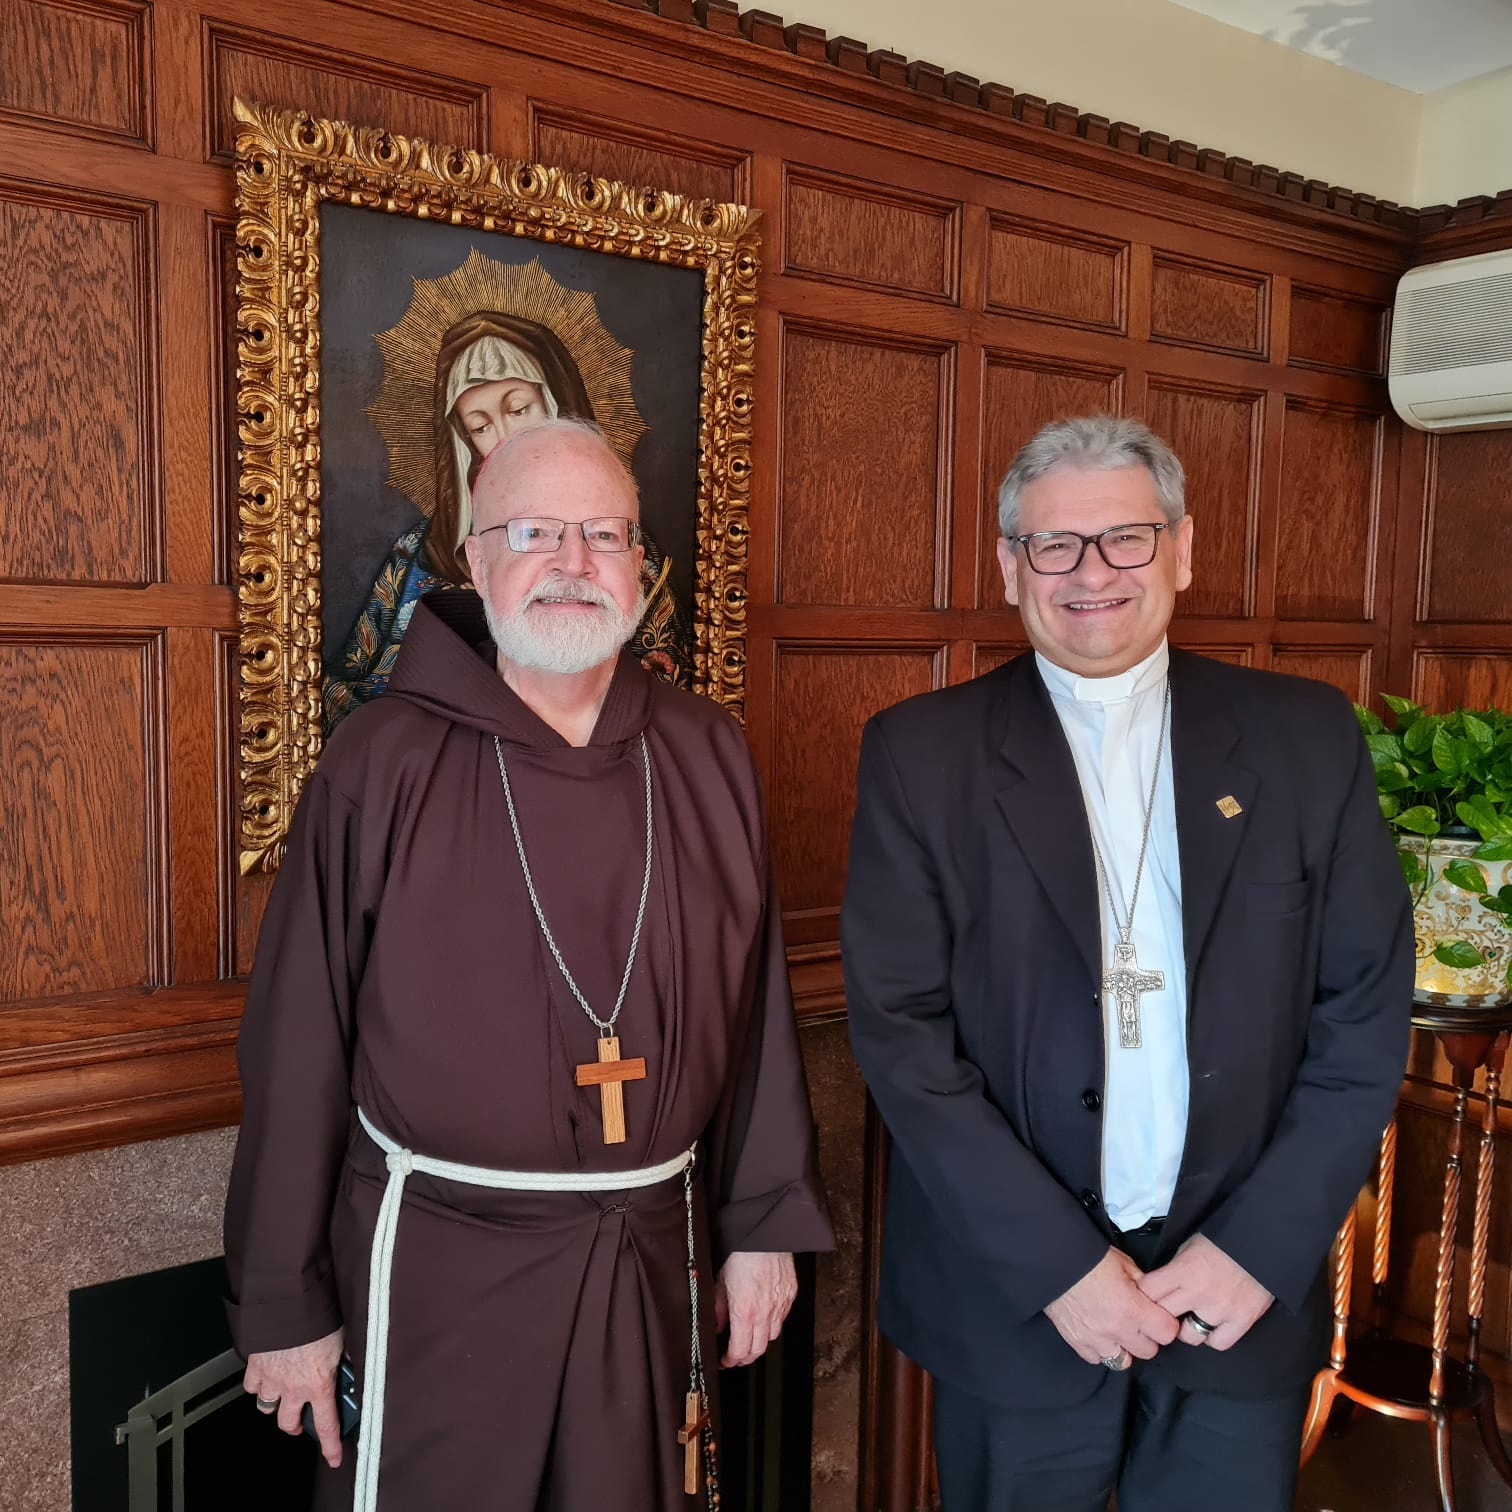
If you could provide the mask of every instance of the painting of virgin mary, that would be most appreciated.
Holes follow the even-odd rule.
[[[469,585],[464,543],[471,528],[470,490],[484,459],[495,446],[534,422],[561,415],[596,422],[629,465],[643,430],[625,374],[630,354],[606,350],[607,336],[587,345],[601,360],[590,373],[599,404],[568,344],[545,320],[499,308],[470,309],[438,330],[437,320],[453,314],[460,293],[508,294],[539,316],[555,285],[535,263],[524,269],[493,264],[476,253],[448,280],[417,281],[415,298],[400,325],[375,337],[385,363],[384,391],[367,412],[386,438],[393,484],[411,497],[423,517],[395,538],[341,646],[326,658],[324,721],[327,735],[354,708],[384,692],[416,603],[431,591]],[[669,560],[648,532],[645,536],[648,610],[632,646],[652,671],[686,687],[692,680],[692,640],[687,618],[668,585]],[[579,294],[559,288],[568,333],[593,334]],[[433,351],[428,395],[415,380],[417,365]]]

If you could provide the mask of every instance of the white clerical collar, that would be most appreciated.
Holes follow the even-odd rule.
[[[1168,643],[1163,639],[1154,652],[1131,668],[1112,677],[1094,678],[1080,676],[1050,661],[1040,651],[1035,653],[1038,670],[1052,696],[1067,701],[1108,704],[1125,701],[1150,688],[1158,686],[1167,674],[1169,665]]]

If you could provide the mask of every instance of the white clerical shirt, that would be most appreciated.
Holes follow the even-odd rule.
[[[1127,923],[1156,758],[1160,759],[1148,848],[1131,934],[1139,969],[1164,973],[1165,988],[1140,995],[1141,1048],[1121,1047],[1117,1004],[1112,993],[1102,993],[1106,1072],[1103,1105],[1102,1198],[1110,1220],[1125,1231],[1169,1212],[1186,1136],[1189,1086],[1186,1041],[1186,983],[1180,876],[1169,725],[1161,752],[1159,742],[1169,660],[1165,641],[1153,654],[1124,673],[1108,678],[1082,678],[1036,654],[1037,664],[1071,748],[1092,834],[1103,857],[1120,916]],[[1098,892],[1104,969],[1111,969],[1120,937],[1105,888]]]

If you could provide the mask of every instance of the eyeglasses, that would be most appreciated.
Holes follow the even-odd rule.
[[[625,517],[603,517],[573,523],[551,518],[521,517],[473,533],[480,538],[496,531],[504,531],[509,548],[518,553],[553,553],[561,548],[569,526],[580,531],[587,549],[594,552],[621,553],[630,550],[641,542],[641,529],[637,522]]]
[[[1139,568],[1148,565],[1155,557],[1161,532],[1171,529],[1171,524],[1138,523],[1116,526],[1092,535],[1063,531],[1038,532],[1009,538],[1012,544],[1024,546],[1027,562],[1035,572],[1047,575],[1066,575],[1075,572],[1083,561],[1087,547],[1094,545],[1108,567],[1118,570]]]

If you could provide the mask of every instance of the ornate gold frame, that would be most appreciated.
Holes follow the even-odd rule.
[[[524,163],[237,100],[237,384],[242,822],[240,864],[243,873],[277,867],[296,800],[322,746],[320,410],[320,205],[329,201],[702,270],[705,276],[695,592],[695,686],[740,717],[744,700],[746,583],[759,210],[618,184],[577,172]]]

